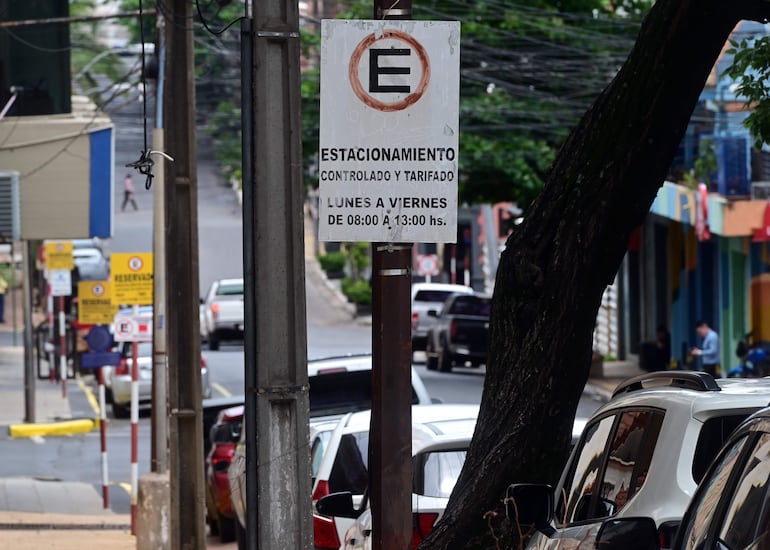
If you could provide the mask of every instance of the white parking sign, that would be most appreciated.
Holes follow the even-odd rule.
[[[456,233],[459,113],[459,58],[460,22],[323,20],[322,27],[320,150],[319,155],[320,216],[319,238],[326,241],[455,242]]]

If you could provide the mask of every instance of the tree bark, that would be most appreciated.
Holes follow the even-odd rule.
[[[658,0],[643,23],[636,43],[623,67],[585,115],[561,148],[543,190],[509,240],[497,271],[491,318],[489,361],[478,422],[464,468],[442,519],[420,549],[509,548],[515,539],[505,519],[502,500],[506,487],[513,482],[544,482],[555,484],[565,463],[574,415],[590,369],[593,328],[604,288],[612,281],[626,251],[631,232],[642,223],[666,174],[709,73],[730,33],[741,18],[762,18],[768,15],[766,0]]]

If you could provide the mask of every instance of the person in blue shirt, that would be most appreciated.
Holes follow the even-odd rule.
[[[702,340],[701,348],[696,347],[692,348],[691,352],[693,356],[699,356],[701,359],[701,367],[703,371],[708,373],[715,377],[720,375],[720,353],[719,336],[705,321],[699,320],[695,326],[696,332]]]

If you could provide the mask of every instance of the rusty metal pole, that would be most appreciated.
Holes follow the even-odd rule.
[[[370,490],[374,550],[402,550],[410,547],[412,532],[411,404],[412,400],[411,379],[411,297],[412,243],[372,243],[373,267],[373,312],[372,335],[373,346],[372,409],[369,456]],[[400,19],[407,20],[412,18],[412,0],[374,0],[374,19]]]

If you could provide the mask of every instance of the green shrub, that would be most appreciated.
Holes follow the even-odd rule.
[[[341,290],[350,302],[357,304],[371,304],[372,300],[372,291],[369,282],[365,280],[357,280],[347,277],[342,279],[341,284]]]
[[[340,272],[343,270],[347,260],[346,255],[340,251],[324,254],[319,256],[319,262],[323,270],[327,272]]]

